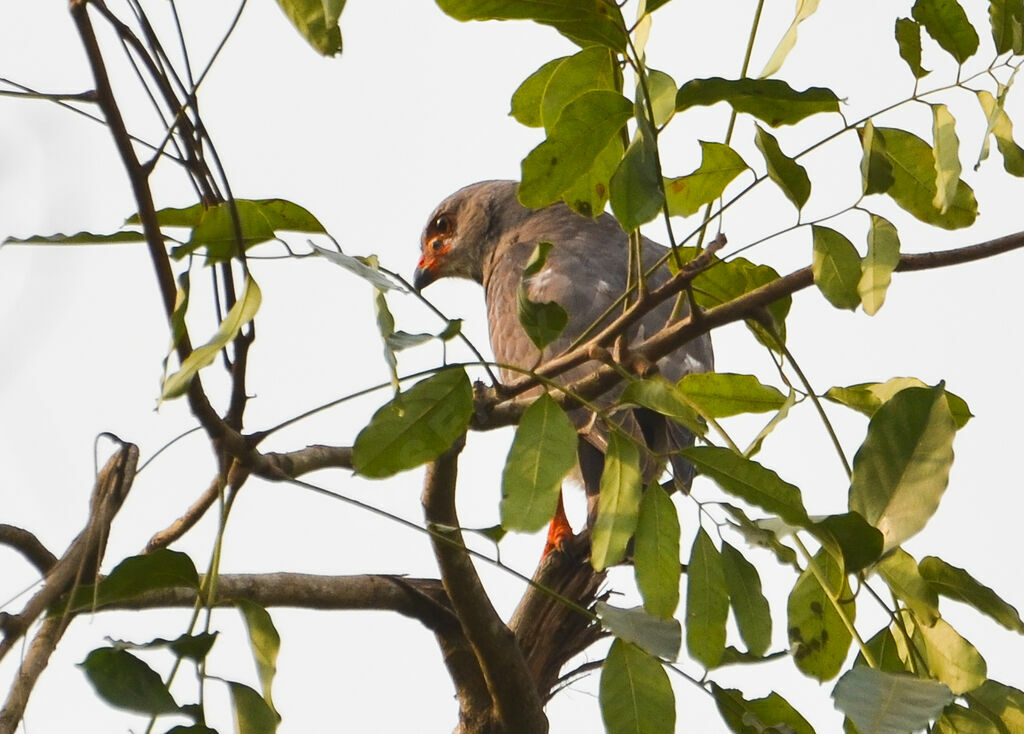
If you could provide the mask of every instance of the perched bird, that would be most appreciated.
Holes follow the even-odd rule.
[[[606,213],[592,219],[578,215],[562,202],[539,209],[528,209],[518,202],[516,181],[496,180],[470,184],[448,197],[432,212],[421,237],[421,255],[413,281],[418,291],[441,277],[459,277],[473,280],[484,286],[491,344],[497,363],[528,369],[561,352],[594,323],[627,288],[629,263],[628,238],[614,218]],[[643,460],[644,482],[655,480],[665,468],[664,455],[669,455],[676,485],[687,490],[694,471],[675,451],[693,444],[693,435],[679,424],[645,408],[614,413],[616,422],[650,451]],[[608,438],[608,427],[585,407],[568,412],[579,433],[578,455],[580,472],[593,517]],[[568,325],[541,355],[518,319],[517,296],[522,283],[532,302],[558,302],[568,313]],[[658,372],[673,383],[689,373],[713,370],[713,355],[710,340],[705,334],[659,360]],[[669,320],[673,306],[671,299],[646,315],[626,333],[627,344],[637,343],[659,331]],[[547,553],[572,534],[560,498],[557,513],[549,531]],[[543,268],[523,282],[523,270],[539,242],[553,243]],[[642,247],[647,271],[666,253],[666,248],[645,238]],[[593,360],[557,376],[556,381],[566,385],[599,367]],[[668,280],[671,272],[663,265],[646,280],[652,289]],[[622,389],[621,385],[592,401],[600,406],[610,405]],[[501,379],[507,382],[523,373],[502,368]]]

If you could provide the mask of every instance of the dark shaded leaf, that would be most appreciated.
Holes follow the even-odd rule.
[[[925,29],[932,38],[961,65],[977,51],[979,44],[979,37],[960,4],[955,0],[916,0],[912,10],[912,15]]]
[[[681,568],[680,561],[680,526],[677,511],[667,493],[655,482],[645,492],[640,504],[634,554],[634,568],[639,590],[644,600],[644,607],[651,615],[670,619],[678,606]]]
[[[836,708],[853,720],[861,734],[903,734],[924,729],[954,699],[948,687],[936,681],[918,678],[912,675],[886,672],[872,669],[865,666],[857,666],[846,672],[836,685],[832,693]]]
[[[967,571],[947,563],[938,557],[930,556],[922,559],[919,565],[920,574],[938,594],[967,604],[990,617],[1004,627],[1020,634],[1024,634],[1024,622],[1015,608],[1003,600],[993,589],[980,583]]]
[[[562,306],[554,301],[538,302],[530,299],[530,282],[545,266],[549,252],[554,245],[549,242],[539,242],[533,251],[524,269],[517,297],[518,318],[524,330],[533,343],[541,351],[555,340],[561,334],[568,322],[568,314]]]
[[[734,617],[741,636],[751,655],[758,657],[765,655],[771,642],[772,620],[768,602],[763,593],[760,577],[755,566],[747,560],[741,552],[724,541],[721,548],[721,557],[725,581]]]
[[[609,439],[604,468],[601,476],[597,518],[594,524],[592,536],[591,562],[595,570],[600,571],[619,562],[624,558],[627,545],[637,526],[642,487],[638,448],[630,440],[617,432],[612,432]]]
[[[607,734],[674,734],[676,717],[674,693],[662,664],[638,648],[621,640],[614,641],[602,667],[599,692],[601,712]]]
[[[68,235],[59,233],[51,235],[32,235],[24,238],[10,237],[3,240],[0,244],[27,245],[83,245],[136,243],[145,242],[145,235],[140,232],[121,231],[104,234],[99,234],[84,231]]]
[[[764,156],[769,176],[798,210],[802,209],[809,197],[811,189],[811,183],[805,168],[793,159],[783,153],[776,138],[756,124],[755,144]]]
[[[989,15],[992,34],[997,54],[1001,54],[1011,51],[1016,54],[1024,53],[1024,2],[1020,0],[989,0]]]
[[[94,603],[97,608],[138,598],[149,592],[164,589],[184,588],[199,589],[198,574],[192,561],[186,554],[166,549],[158,549],[150,553],[124,559],[96,586],[91,585],[81,586],[76,589],[70,602],[66,598],[59,601],[51,610],[52,615],[92,608]]]
[[[143,661],[125,650],[107,647],[93,650],[80,665],[99,696],[110,705],[131,711],[153,715],[178,711],[178,707],[159,674]]]
[[[792,646],[794,663],[801,672],[820,681],[831,679],[840,672],[853,638],[829,596],[837,598],[851,624],[856,612],[853,594],[847,578],[838,564],[827,551],[821,550],[812,558],[829,588],[827,592],[809,566],[801,575],[789,596],[787,608],[789,640]]]
[[[862,144],[863,152],[861,164],[861,169],[863,190],[865,195],[887,192],[894,183],[892,165],[886,152],[883,138],[876,133],[873,123],[869,119],[863,127],[857,129]]]
[[[735,257],[726,262],[716,261],[713,267],[700,273],[693,281],[695,300],[705,309],[720,305],[762,286],[779,279],[778,273],[768,265],[757,265],[742,257]],[[785,320],[793,300],[789,295],[773,302],[766,309],[772,321],[774,330],[784,344],[786,337]],[[746,324],[753,332],[758,341],[775,351],[779,351],[779,345],[762,325],[752,320],[747,320]]]
[[[686,642],[689,655],[708,669],[719,666],[724,652],[726,637],[726,625],[729,607],[729,597],[721,555],[706,532],[701,527],[697,532],[691,551],[687,572],[686,615]]]
[[[353,450],[353,467],[357,473],[373,478],[383,478],[433,460],[450,447],[466,428],[472,413],[472,387],[462,367],[443,370],[399,394],[375,413],[370,422],[357,436]]]
[[[812,525],[812,533],[827,546],[835,546],[841,553],[845,573],[856,573],[878,560],[881,555],[883,547],[883,536],[879,530],[865,521],[856,511],[842,514],[828,516]]]
[[[921,24],[908,18],[898,18],[895,23],[895,37],[898,44],[900,56],[907,64],[916,80],[922,78],[931,72],[921,65],[922,52],[921,31]]]
[[[665,195],[667,200],[669,214],[673,216],[689,216],[695,213],[703,206],[720,197],[729,183],[749,167],[738,154],[730,146],[720,143],[699,141],[702,149],[702,160],[700,165],[693,173],[664,181]]]
[[[645,407],[684,425],[689,430],[697,435],[704,435],[707,429],[693,408],[685,400],[679,387],[658,376],[632,381],[627,385],[620,398],[620,404],[631,404]]]
[[[839,98],[828,88],[812,87],[802,91],[796,91],[785,82],[777,79],[749,79],[729,80],[718,77],[690,80],[680,88],[676,100],[676,111],[682,111],[693,106],[707,106],[722,101],[728,101],[737,112],[748,113],[774,127],[798,122],[808,116],[822,112],[838,112]]]
[[[836,308],[854,310],[860,303],[858,285],[861,275],[861,261],[858,253],[850,241],[841,233],[828,227],[812,225],[813,247],[812,271],[815,283],[829,302]]]

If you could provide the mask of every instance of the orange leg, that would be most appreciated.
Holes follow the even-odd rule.
[[[547,539],[542,558],[545,557],[554,550],[562,550],[563,543],[574,535],[573,531],[566,516],[561,492],[559,492],[557,508],[554,516],[549,527]]]

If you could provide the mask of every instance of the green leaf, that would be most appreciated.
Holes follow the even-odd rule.
[[[944,619],[940,618],[932,626],[919,626],[918,628],[925,642],[925,652],[930,673],[947,685],[954,694],[960,695],[976,688],[986,681],[987,667],[985,661],[974,647],[954,630]]]
[[[954,566],[934,556],[929,556],[920,561],[920,572],[922,576],[935,591],[943,596],[968,604],[980,612],[987,615],[1006,628],[1017,633],[1024,634],[1024,622],[1015,608],[1006,602],[991,588],[982,584],[965,570]]]
[[[977,97],[987,118],[987,126],[984,145],[979,162],[987,156],[989,135],[995,135],[997,148],[1002,156],[1004,169],[1012,175],[1020,177],[1024,176],[1024,150],[1014,141],[1012,123],[1004,108],[1005,97],[1001,96],[998,99],[985,90],[978,90]]]
[[[761,449],[763,442],[774,430],[783,421],[787,418],[790,410],[797,403],[797,392],[791,387],[790,392],[785,401],[751,441],[747,448],[743,451],[743,455],[748,458],[755,456]]]
[[[540,100],[540,118],[542,126],[550,133],[568,104],[588,92],[602,90],[617,92],[621,90],[621,75],[613,52],[602,46],[591,46],[572,56],[566,58],[553,70],[544,87]]]
[[[776,183],[785,195],[794,205],[800,211],[808,200],[811,189],[811,183],[805,168],[793,159],[783,153],[776,138],[756,124],[755,143],[765,159],[768,174],[772,181]]]
[[[901,658],[899,646],[896,642],[890,625],[881,629],[876,635],[866,642],[866,646],[874,658],[879,670],[902,673],[907,671],[906,662]],[[854,666],[866,666],[867,664],[862,652],[859,652],[854,662]]]
[[[555,202],[581,177],[587,173],[612,138],[632,115],[632,104],[618,92],[599,90],[585,93],[566,105],[546,140],[529,153],[522,163],[522,182],[519,189],[520,200],[526,207],[539,208]]]
[[[798,25],[816,12],[819,4],[818,0],[797,0],[795,17],[779,42],[769,60],[759,76],[762,78],[769,77],[780,69],[789,53],[796,44],[798,33]]]
[[[861,261],[858,253],[850,241],[841,232],[815,224],[812,228],[813,242],[813,252],[812,271],[815,283],[829,302],[836,308],[854,310],[860,303],[858,285],[861,275]]]
[[[383,344],[383,351],[386,363],[389,369],[392,387],[396,393],[400,390],[399,378],[397,370],[397,355],[390,344],[395,332],[395,321],[385,298],[385,291],[377,289],[374,298],[376,320]]]
[[[24,238],[10,237],[3,240],[0,244],[27,245],[83,245],[136,243],[145,242],[145,235],[139,232],[123,231],[101,234],[83,231],[68,235],[60,233],[50,235],[32,235]]]
[[[828,548],[833,548],[840,553],[845,573],[856,573],[878,560],[881,555],[883,547],[883,538],[880,532],[857,513],[850,512],[836,515],[830,515],[815,523],[812,528],[812,533]]]
[[[894,183],[892,165],[886,153],[883,138],[877,134],[872,122],[868,120],[862,128],[858,128],[858,134],[861,140],[863,152],[861,168],[864,195],[887,192]]]
[[[961,173],[961,166],[959,158],[959,142],[955,130],[955,120],[945,104],[936,104],[931,106],[933,117],[934,158],[936,174],[936,195],[932,203],[944,215],[955,198]]]
[[[654,377],[632,381],[627,385],[620,398],[620,403],[638,405],[654,411],[684,425],[687,429],[697,435],[704,435],[707,429],[693,408],[685,400],[679,387],[669,382],[659,375]]]
[[[681,645],[681,630],[679,622],[674,619],[654,616],[640,607],[625,609],[615,607],[599,600],[595,605],[595,611],[602,623],[602,627],[618,638],[635,645],[653,656],[669,660],[677,659]]]
[[[624,149],[622,139],[614,135],[598,156],[589,170],[561,195],[569,207],[582,216],[593,218],[603,213],[609,200],[610,182],[622,159]]]
[[[187,726],[175,726],[168,730],[165,734],[218,734],[217,731],[204,725],[198,724]]]
[[[313,215],[301,206],[281,199],[253,200],[235,199],[235,204],[244,249],[278,237],[281,230],[308,233],[325,233],[325,229]],[[189,242],[172,250],[172,256],[179,259],[201,248],[205,248],[207,261],[211,263],[229,260],[238,254],[235,222],[230,202],[222,202],[202,211],[199,221],[193,225],[183,223],[192,220],[190,210],[166,210],[165,218],[171,222],[177,222],[177,216],[182,218],[177,224],[162,224],[166,226],[194,226]]]
[[[936,721],[933,730],[934,734],[1000,734],[1000,730],[990,718],[976,710],[969,709],[954,703],[944,710],[941,717]]]
[[[896,204],[923,222],[947,229],[955,229],[968,226],[973,223],[977,215],[977,203],[972,189],[961,180],[957,184],[956,192],[944,213],[934,206],[934,202],[938,192],[936,184],[934,151],[927,142],[909,132],[894,128],[875,128],[875,135],[883,137],[884,147],[881,151],[892,167],[893,181],[887,192]]]
[[[925,729],[954,698],[948,687],[936,681],[918,678],[911,675],[886,672],[872,669],[866,666],[856,666],[845,673],[837,683],[832,693],[836,707],[855,723],[860,734],[904,734]]]
[[[228,685],[231,693],[237,734],[274,734],[281,719],[271,706],[253,689],[243,684],[229,681]]]
[[[262,295],[257,284],[250,273],[247,277],[244,291],[221,323],[216,334],[205,344],[195,349],[182,363],[179,370],[167,378],[163,385],[161,400],[168,400],[181,396],[188,390],[193,379],[200,370],[213,362],[217,354],[231,342],[245,325],[252,321],[260,306]]]
[[[587,46],[598,43],[618,51],[625,51],[627,38],[623,20],[616,7],[609,10],[607,5],[595,3],[591,0],[561,0],[555,3],[548,0],[436,0],[443,12],[460,21],[477,20],[530,20],[553,27],[578,45]]]
[[[1020,0],[989,0],[989,13],[992,35],[997,54],[1002,54],[1010,51],[1018,55],[1024,52],[1024,3]]]
[[[159,225],[163,227],[195,228],[202,219],[205,209],[202,204],[198,203],[188,207],[180,208],[170,207],[156,211],[156,218]],[[131,215],[125,220],[125,224],[141,225],[141,219],[140,214],[136,213]]]
[[[939,616],[937,593],[922,575],[914,558],[901,548],[896,548],[878,563],[875,569],[889,587],[893,594],[905,604],[913,613],[922,626],[931,626]]]
[[[738,507],[724,501],[720,505],[734,520],[730,524],[743,538],[750,546],[765,549],[773,553],[779,563],[791,567],[796,570],[800,570],[797,560],[796,551],[782,543],[774,530],[754,522]]]
[[[993,680],[986,680],[981,686],[972,691],[967,700],[970,706],[995,714],[1008,730],[1014,734],[1024,731],[1024,692],[1016,688],[1008,686]]]
[[[740,691],[735,689],[724,689],[711,681],[711,693],[722,716],[729,729],[737,734],[814,734],[814,729],[799,712],[777,693],[773,692],[762,698],[747,701]]]
[[[699,141],[702,149],[702,160],[700,166],[693,172],[684,176],[665,180],[664,187],[670,215],[688,217],[695,213],[703,206],[720,197],[729,183],[749,167],[741,157],[729,145],[713,142]]]
[[[368,257],[350,256],[339,250],[331,250],[312,244],[313,251],[320,256],[356,275],[380,290],[395,290],[405,293],[406,289],[379,269],[377,257],[373,255]]]
[[[629,539],[633,536],[637,526],[642,488],[638,449],[632,441],[617,432],[612,432],[609,439],[603,472],[601,476],[597,518],[594,524],[592,535],[591,562],[595,570],[600,571],[623,560]]]
[[[657,483],[653,483],[644,493],[640,504],[634,554],[634,568],[639,590],[644,600],[644,607],[651,615],[671,619],[679,603],[680,563],[680,526],[677,511],[669,496]]]
[[[859,513],[884,534],[886,550],[895,547],[922,529],[937,507],[948,481],[949,470],[953,460],[952,440],[956,429],[941,385],[934,388],[908,388],[899,392],[877,410],[870,421],[866,437],[854,458],[849,501],[850,509]]]
[[[839,112],[839,98],[827,88],[811,87],[799,93],[783,81],[775,79],[746,79],[731,80],[715,77],[688,81],[680,89],[676,98],[676,111],[679,112],[694,106],[707,106],[722,101],[728,101],[737,112],[750,114],[773,127],[795,123],[811,115],[823,112]]]
[[[891,275],[900,261],[900,244],[896,228],[887,220],[877,215],[871,214],[870,226],[867,238],[867,253],[861,264],[861,275],[857,285],[857,289],[864,312],[869,315],[874,315],[882,307],[891,279]]]
[[[641,225],[654,219],[662,209],[664,202],[657,162],[657,153],[652,133],[645,134],[639,129],[637,134],[630,145],[610,181],[610,200],[612,211],[625,232],[629,233],[637,229]]]
[[[353,450],[353,466],[356,472],[371,479],[387,477],[435,459],[451,446],[466,429],[473,409],[472,387],[463,368],[450,368],[443,370],[413,386],[376,411],[370,422],[357,436]]]
[[[672,734],[675,730],[676,709],[673,690],[661,663],[634,646],[621,640],[615,640],[602,667],[599,692],[601,712],[607,734]]]
[[[346,0],[277,0],[280,6],[297,30],[316,51],[325,56],[334,56],[342,51],[342,40],[338,20]]]
[[[774,269],[766,265],[756,265],[743,257],[735,257],[726,262],[715,261],[714,266],[700,273],[693,281],[695,299],[700,306],[706,309],[720,305],[776,280],[780,277]],[[785,320],[793,300],[789,295],[775,301],[767,307],[767,313],[771,318],[774,330],[784,344],[786,336]],[[779,345],[762,325],[752,320],[747,320],[747,325],[761,343],[775,351],[779,351]]]
[[[150,553],[123,559],[97,586],[87,585],[78,587],[74,592],[70,601],[63,599],[52,606],[51,613],[58,614],[92,608],[94,604],[98,608],[138,598],[149,592],[163,589],[186,588],[195,590],[199,588],[198,574],[192,561],[186,554],[166,549],[158,549]]]
[[[823,396],[831,401],[846,405],[868,416],[873,416],[879,407],[901,391],[909,387],[928,387],[924,382],[916,378],[904,377],[895,377],[884,383],[862,383],[846,387],[833,387]],[[956,427],[961,428],[973,417],[965,401],[957,395],[946,391],[945,396]]]
[[[777,515],[790,525],[801,527],[809,525],[810,521],[802,503],[800,491],[797,487],[783,480],[773,471],[750,459],[745,458],[725,448],[706,446],[695,446],[683,450],[682,454],[703,474],[715,481],[722,489],[766,511]]]
[[[830,599],[830,594],[838,598],[846,616],[853,622],[856,608],[848,580],[837,563],[828,552],[821,550],[813,559],[829,588],[827,592],[809,567],[801,574],[788,598],[788,629],[794,662],[801,672],[820,681],[831,679],[840,672],[847,655],[853,637]]]
[[[930,70],[925,69],[921,64],[922,55],[921,24],[908,18],[898,18],[895,23],[895,36],[899,49],[899,53],[910,69],[915,79],[920,79],[929,74]]]
[[[524,330],[535,346],[541,351],[557,338],[561,334],[568,322],[568,314],[562,306],[555,302],[538,302],[531,300],[529,292],[532,278],[538,274],[545,266],[549,252],[555,246],[549,242],[539,242],[534,249],[524,269],[517,295],[518,318]]]
[[[80,665],[98,695],[107,703],[118,708],[151,715],[176,712],[179,708],[159,675],[145,662],[123,649],[106,647],[92,650]]]
[[[654,126],[660,128],[668,123],[674,114],[677,86],[673,78],[667,73],[653,69],[648,69],[648,77],[647,82],[654,119]]]
[[[513,94],[511,101],[510,115],[522,124],[529,127],[543,127],[541,111],[541,101],[548,83],[559,66],[570,57],[566,56],[554,59],[544,64],[523,81]]]
[[[710,537],[703,529],[699,528],[692,547],[687,573],[686,614],[686,636],[687,648],[691,657],[710,670],[721,663],[725,647],[729,599],[724,569],[721,556]]]
[[[740,551],[723,541],[721,549],[721,558],[725,582],[729,595],[729,599],[740,635],[747,647],[750,654],[760,657],[766,653],[771,642],[772,619],[768,602],[763,593],[760,577],[755,566],[746,559]]]
[[[524,412],[520,420],[502,475],[501,523],[504,529],[535,533],[554,516],[562,480],[576,464],[577,438],[575,427],[555,400],[543,392]]]
[[[693,373],[683,377],[678,386],[678,390],[706,417],[719,418],[748,413],[762,413],[781,409],[786,401],[786,397],[777,388],[760,383],[755,376],[730,373]]]
[[[267,610],[256,603],[246,600],[239,600],[235,603],[242,615],[249,635],[250,645],[260,681],[263,698],[271,710],[276,712],[271,693],[273,681],[277,671],[276,663],[280,647],[280,636]]]
[[[922,25],[932,38],[961,65],[978,50],[979,37],[960,4],[955,0],[916,0],[912,10],[913,17]]]

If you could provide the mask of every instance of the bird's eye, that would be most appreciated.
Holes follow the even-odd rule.
[[[438,252],[443,249],[444,245],[442,238],[438,237],[433,239],[431,243],[431,247],[434,252]]]
[[[433,222],[433,227],[438,233],[445,234],[450,234],[451,224],[449,217],[443,214],[437,217]]]

